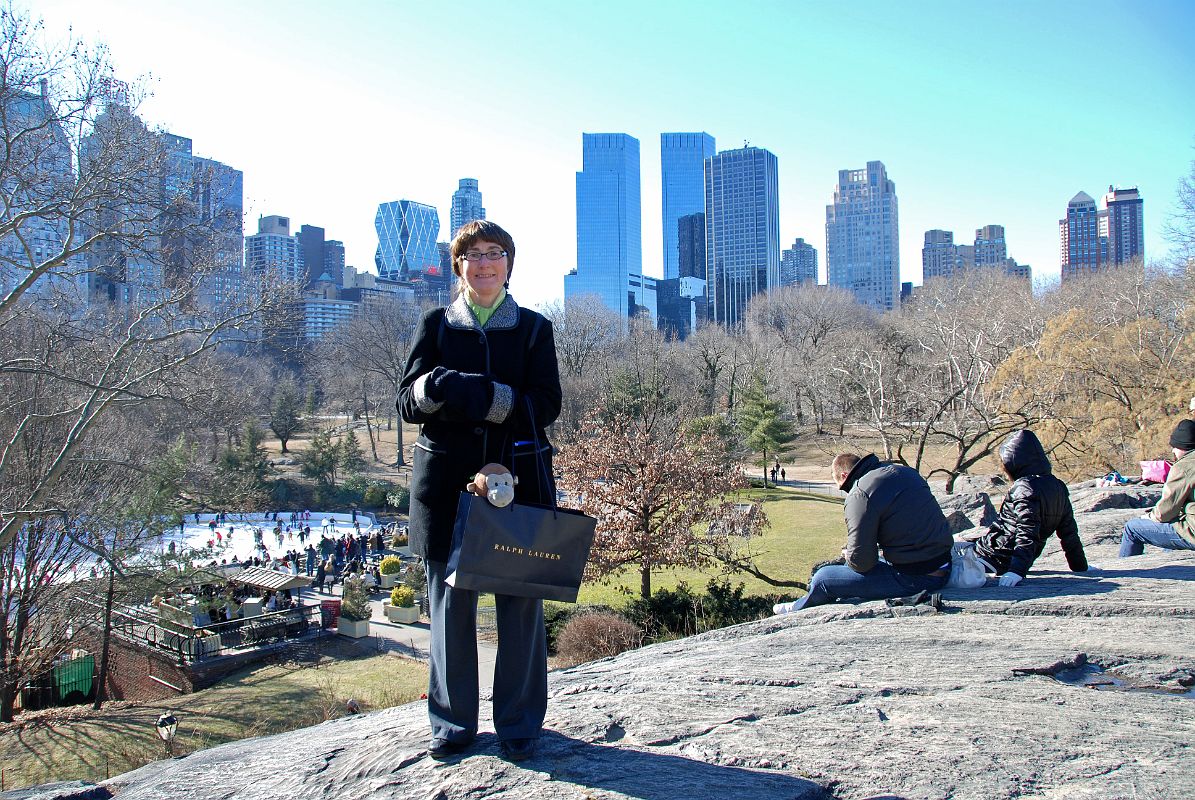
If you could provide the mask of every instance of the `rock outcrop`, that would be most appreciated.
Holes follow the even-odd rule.
[[[1113,506],[1079,515],[1089,559],[1100,571],[1070,574],[1055,539],[1022,586],[947,592],[942,613],[927,607],[894,608],[875,602],[817,608],[645,648],[551,675],[548,730],[534,759],[517,765],[502,760],[491,732],[463,757],[440,764],[425,756],[426,710],[418,703],[267,738],[231,743],[176,760],[158,762],[94,787],[47,797],[192,798],[534,798],[674,800],[740,798],[1174,798],[1195,796],[1195,766],[1190,759],[1195,723],[1195,552],[1150,552],[1134,559],[1116,559],[1120,527],[1137,511]]]

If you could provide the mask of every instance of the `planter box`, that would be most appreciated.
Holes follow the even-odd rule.
[[[342,616],[338,621],[337,631],[338,635],[344,636],[350,638],[362,638],[369,635],[370,624],[369,620],[356,621],[344,619]]]
[[[391,622],[410,624],[418,621],[420,614],[417,606],[394,606],[388,603],[384,603],[384,610],[387,617]]]
[[[400,582],[401,576],[399,573],[393,573],[389,574],[381,574],[381,588],[386,589],[391,589]]]

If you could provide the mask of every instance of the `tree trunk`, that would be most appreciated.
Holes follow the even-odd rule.
[[[0,669],[0,722],[11,722],[14,714],[17,679],[17,669]],[[7,636],[8,622],[6,615],[0,615],[0,666],[6,665],[9,658],[10,643]]]
[[[108,668],[112,623],[112,612],[114,601],[115,572],[109,564],[109,577],[105,600],[104,617],[100,661],[93,710],[100,710],[103,702],[106,698],[106,683]]]
[[[396,455],[395,466],[405,466],[403,427],[403,422],[400,417],[396,422],[395,428],[397,432],[396,435]]]
[[[641,597],[646,600],[651,599],[651,567],[644,564],[641,568]]]
[[[373,457],[375,463],[380,462],[377,450],[376,440],[370,418],[369,409],[368,391],[363,386],[362,389],[364,413],[367,433],[369,440]]]

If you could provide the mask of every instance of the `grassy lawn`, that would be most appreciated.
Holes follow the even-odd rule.
[[[417,701],[427,686],[427,665],[394,655],[372,653],[354,657],[350,651],[319,667],[259,666],[239,672],[210,688],[158,704],[116,702],[95,713],[88,705],[27,714],[17,724],[0,726],[0,757],[6,790],[51,781],[78,779],[101,780],[163,757],[163,747],[152,726],[160,714],[168,708],[179,720],[174,753],[182,754],[234,740],[289,731],[343,715],[347,698],[354,697],[366,711]]]
[[[754,500],[762,500],[771,525],[753,545],[756,566],[765,574],[775,579],[808,581],[810,568],[813,564],[838,555],[845,538],[841,500],[801,493],[783,488],[752,489],[743,495]],[[618,608],[639,593],[640,577],[637,572],[627,572],[603,584],[587,584],[582,586],[578,600],[580,604],[603,604]],[[683,569],[667,569],[652,573],[652,590],[674,588],[683,580],[695,591],[702,591],[710,579],[721,576],[717,567],[705,570]],[[768,595],[782,593],[798,596],[803,593],[793,588],[774,587],[759,579],[743,574],[731,574],[728,578],[732,586],[743,582],[746,595]]]

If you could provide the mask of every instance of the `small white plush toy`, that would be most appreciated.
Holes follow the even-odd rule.
[[[467,490],[476,495],[486,497],[493,506],[504,507],[510,504],[514,498],[514,488],[517,484],[517,478],[505,467],[499,464],[490,463],[483,467],[474,477],[473,481],[467,485]]]

